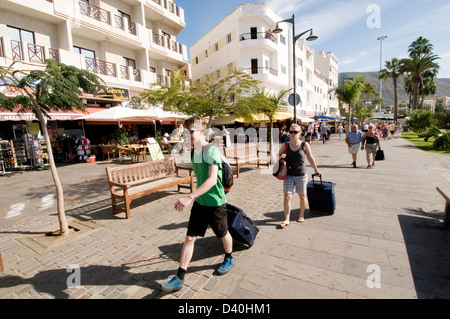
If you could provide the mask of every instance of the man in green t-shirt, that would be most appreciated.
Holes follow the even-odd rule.
[[[184,284],[184,277],[189,263],[193,254],[196,237],[205,235],[208,225],[211,227],[216,236],[222,240],[225,252],[225,257],[223,262],[217,271],[221,275],[225,274],[234,266],[234,260],[232,257],[232,248],[233,240],[228,230],[225,193],[221,182],[222,176],[222,168],[221,155],[217,147],[209,144],[205,139],[204,133],[206,124],[199,118],[193,118],[185,121],[184,126],[189,130],[193,147],[192,152],[192,162],[193,168],[197,181],[197,188],[189,196],[182,198],[176,202],[175,209],[181,211],[193,202],[186,237],[183,246],[180,259],[180,264],[176,276],[174,276],[168,281],[161,284],[161,289],[166,292],[173,292],[181,289]]]

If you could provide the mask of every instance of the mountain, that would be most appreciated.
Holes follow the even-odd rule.
[[[379,91],[380,80],[378,80],[378,72],[344,72],[339,74],[339,85],[347,78],[353,78],[358,75],[363,75],[366,81],[371,84],[376,85],[378,93]],[[391,79],[386,80],[388,81],[383,81],[382,86],[382,96],[384,101],[384,105],[388,106],[394,103],[393,83]],[[450,78],[437,78],[436,82],[438,87],[436,96],[444,95],[442,96],[450,96]],[[397,88],[398,100],[406,100],[407,96],[403,88],[402,80],[398,78],[397,83]]]

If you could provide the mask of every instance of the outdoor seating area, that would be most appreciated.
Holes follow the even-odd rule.
[[[148,161],[140,163],[125,165],[118,167],[106,167],[106,173],[110,191],[113,214],[125,212],[127,219],[131,217],[131,202],[135,199],[172,186],[178,185],[178,192],[182,188],[188,188],[192,193],[194,189],[192,168],[177,166],[173,157],[169,157],[161,160],[152,161]],[[181,174],[181,170],[186,170],[188,174]],[[122,201],[124,206],[119,206],[118,200]]]

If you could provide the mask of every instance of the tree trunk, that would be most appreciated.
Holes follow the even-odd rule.
[[[414,112],[417,108],[418,98],[418,93],[419,83],[414,83],[413,86],[413,98],[412,104],[413,110]]]
[[[56,167],[53,155],[50,138],[49,137],[47,127],[47,121],[34,98],[31,98],[33,105],[35,111],[41,124],[41,126],[46,143],[49,161],[50,166],[53,179],[57,194],[57,209],[60,228],[61,235],[65,236],[69,234],[69,229],[65,213],[64,206],[64,200],[62,184],[61,184]],[[30,98],[32,96],[29,94]]]
[[[394,122],[397,123],[398,119],[398,104],[397,87],[397,79],[395,76],[393,79],[394,101]]]

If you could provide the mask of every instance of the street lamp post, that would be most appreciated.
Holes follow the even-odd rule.
[[[379,37],[376,39],[380,41],[380,72],[382,68],[382,41],[388,37],[384,35]],[[380,79],[380,97],[382,100],[382,79]],[[379,108],[379,112],[381,112],[381,103],[383,102],[380,102]]]
[[[280,23],[284,22],[288,22],[292,23],[293,51],[293,87],[294,101],[293,105],[294,109],[294,114],[293,123],[297,124],[296,104],[297,106],[296,95],[296,60],[295,47],[295,43],[300,37],[309,32],[310,32],[310,35],[305,39],[308,41],[313,41],[317,39],[318,37],[314,35],[313,34],[313,30],[312,28],[308,30],[297,35],[295,35],[295,17],[293,13],[292,18],[284,20],[277,22],[276,28],[273,31],[273,33],[281,33],[283,30],[277,25]]]

